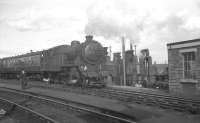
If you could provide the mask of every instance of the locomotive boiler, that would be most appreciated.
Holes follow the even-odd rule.
[[[72,41],[70,45],[60,45],[43,51],[33,52],[17,56],[0,59],[0,76],[6,78],[15,78],[22,69],[26,71],[29,78],[36,79],[46,79],[50,81],[55,83],[59,83],[85,85],[99,85],[103,86],[106,84],[101,81],[102,76],[101,71],[102,66],[105,64],[107,52],[107,48],[102,46],[98,41],[93,40],[93,36],[89,35],[86,38],[85,42],[81,43],[78,41]]]

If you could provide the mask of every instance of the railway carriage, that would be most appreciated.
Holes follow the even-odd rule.
[[[22,55],[11,57],[4,58],[0,60],[0,74],[2,78],[16,78],[19,72],[23,69],[27,71],[29,76],[33,74],[40,74],[40,64],[41,56],[41,52],[39,51],[40,52],[35,52],[29,53]]]
[[[1,77],[8,78],[16,78],[18,73],[23,69],[27,72],[27,76],[31,79],[47,79],[51,82],[70,84],[93,85],[103,86],[106,84],[101,81],[101,67],[105,64],[107,52],[107,48],[102,46],[98,41],[93,40],[93,36],[88,35],[86,38],[85,42],[81,43],[78,41],[72,41],[70,45],[62,45],[51,48],[50,49],[36,52],[33,52],[22,55],[0,59],[0,73]]]

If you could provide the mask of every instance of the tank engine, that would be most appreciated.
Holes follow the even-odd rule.
[[[15,78],[19,72],[23,69],[27,72],[27,76],[30,78],[34,78],[41,79],[46,78],[52,82],[70,84],[93,85],[105,85],[101,80],[101,67],[105,64],[107,52],[107,48],[102,46],[98,41],[93,40],[93,36],[89,35],[86,38],[85,42],[81,43],[78,41],[72,41],[70,45],[62,45],[51,48],[50,49],[36,52],[33,52],[22,55],[0,59],[0,73],[1,77],[8,78]]]

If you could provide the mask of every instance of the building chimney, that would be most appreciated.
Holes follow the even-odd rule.
[[[133,50],[133,48],[131,40],[130,41],[130,50]]]
[[[86,41],[92,41],[93,40],[93,36],[91,35],[87,35],[86,37]]]
[[[130,50],[133,50],[133,47],[131,42],[130,45]]]
[[[136,45],[134,45],[135,49],[135,57],[136,55]]]

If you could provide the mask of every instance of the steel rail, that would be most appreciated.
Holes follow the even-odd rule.
[[[175,109],[175,110],[184,111],[188,111],[192,113],[200,112],[200,100],[187,98],[179,97],[167,94],[157,93],[151,91],[145,90],[146,91],[136,90],[127,90],[109,87],[110,88],[96,89],[84,89],[77,87],[79,88],[74,88],[66,86],[67,87],[58,86],[58,87],[46,85],[33,85],[33,87],[49,88],[54,89],[68,91],[78,93],[90,95],[113,98],[125,101],[130,101],[138,103],[143,103],[149,105],[156,105],[162,108]]]
[[[128,119],[123,118],[118,116],[110,115],[111,114],[101,113],[104,112],[109,112],[107,111],[104,109],[98,108],[100,107],[90,106],[88,104],[88,107],[97,108],[97,110],[105,110],[105,111],[100,112],[86,108],[70,104],[65,103],[60,101],[58,101],[51,99],[43,97],[43,96],[47,96],[45,95],[41,95],[37,96],[32,94],[28,92],[26,92],[19,90],[9,88],[5,87],[0,87],[0,88],[4,88],[9,91],[13,93],[15,93],[30,97],[33,97],[40,100],[48,102],[51,102],[58,105],[64,105],[62,106],[71,107],[69,108],[74,109],[78,111],[82,111],[90,113],[101,117],[105,117],[108,118],[113,121],[119,121],[121,123],[136,123],[135,121]],[[87,104],[83,104],[81,105],[85,105]],[[53,98],[55,97],[50,97]],[[79,102],[78,104],[80,104]]]
[[[37,116],[38,117],[42,118],[44,120],[48,123],[59,123],[59,122],[55,120],[40,113],[32,110],[28,108],[16,103],[9,100],[5,99],[1,97],[0,96],[0,100],[1,100],[8,103],[13,105],[14,106],[20,107],[19,108],[24,110]]]
[[[122,92],[123,91],[125,93],[132,93],[132,92],[136,93],[140,93],[150,95],[155,95],[159,97],[163,97],[172,99],[172,98],[181,100],[186,101],[192,102],[190,101],[200,103],[200,100],[196,99],[187,98],[175,96],[167,94],[163,94],[155,93],[156,92],[152,93],[150,92],[152,91],[147,92],[149,91],[145,91],[133,90],[126,90],[122,89],[124,90],[120,89],[116,89],[111,87],[112,88],[106,89],[109,90],[114,90]]]
[[[132,92],[128,91],[118,90],[112,89],[114,90],[106,90],[106,92],[108,92],[120,94],[124,95],[122,94],[129,96],[127,95],[134,96],[131,94],[136,94],[148,97],[150,97],[162,99],[169,101],[176,101],[184,103],[186,103],[199,104],[200,106],[200,100],[193,100],[182,98],[175,97],[171,96],[160,95],[149,93],[144,92],[130,91]]]
[[[141,98],[139,99],[147,103],[150,102],[154,101],[155,103],[161,106],[168,106],[169,108],[171,107],[173,109],[177,109],[182,111],[183,110],[195,112],[194,111],[200,112],[200,102],[197,100],[194,101],[192,100],[182,98],[182,99],[174,97],[167,97],[163,95],[164,96],[149,93],[135,92],[129,92],[118,90],[107,90],[102,93],[108,93],[112,95],[113,96],[118,96],[123,98],[127,98],[131,100],[134,100],[136,98]]]
[[[33,85],[36,87],[56,89],[73,92],[83,94],[99,96],[103,97],[107,97],[115,99],[117,99],[125,101],[130,101],[138,103],[143,103],[149,105],[155,105],[165,109],[165,108],[170,109],[172,109],[180,111],[188,111],[191,113],[193,113],[200,112],[200,100],[191,100],[186,98],[186,99],[182,97],[177,97],[169,95],[161,94],[157,94],[149,92],[144,92],[136,90],[132,91],[128,90],[117,89],[113,88],[95,89],[84,89],[78,88],[72,89],[68,87],[64,88],[55,87],[49,86],[49,87],[38,85]]]

